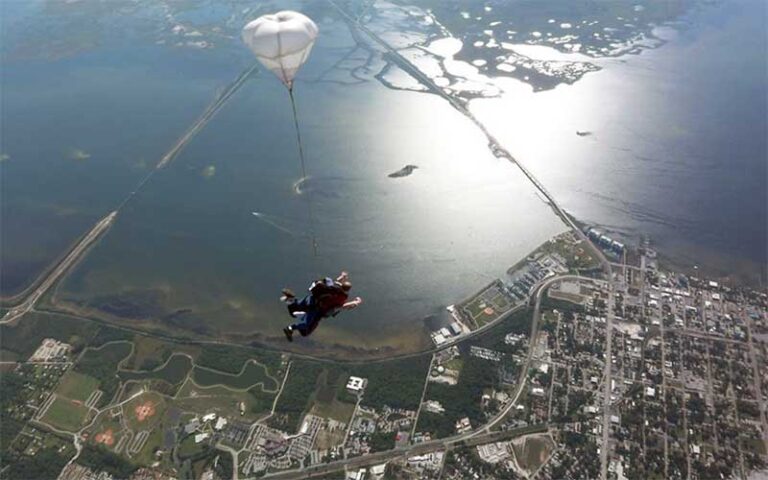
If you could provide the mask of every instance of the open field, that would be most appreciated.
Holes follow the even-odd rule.
[[[249,361],[238,375],[226,374],[203,368],[196,367],[192,373],[192,377],[197,385],[204,386],[223,385],[235,389],[247,389],[259,383],[263,384],[266,389],[275,391],[278,387],[276,380],[268,376],[267,368],[253,361]]]
[[[154,453],[155,449],[162,447],[163,437],[163,428],[158,427],[148,432],[140,449],[136,452],[132,453],[132,461],[141,465],[151,465],[155,460]]]
[[[63,377],[57,390],[57,394],[65,397],[85,403],[93,392],[98,388],[99,382],[96,378],[79,373],[73,370],[69,370]]]
[[[329,418],[348,424],[355,410],[355,406],[356,405],[334,399],[330,402],[316,402],[311,409],[311,413],[317,416],[325,418]]]
[[[170,357],[166,363],[160,366],[157,370],[145,371],[140,371],[120,370],[118,374],[122,381],[133,380],[138,380],[159,379],[174,385],[183,381],[192,367],[192,362],[186,355],[180,354],[175,354]]]
[[[140,395],[123,405],[123,412],[127,426],[135,432],[151,429],[160,422],[167,406],[165,399],[158,394],[153,392],[147,392]]]
[[[228,417],[239,416],[239,405],[242,401],[245,405],[245,410],[242,418],[248,420],[254,420],[262,417],[270,412],[274,398],[274,394],[263,392],[258,386],[246,391],[234,391],[222,386],[198,387],[191,381],[187,381],[178,393],[173,403],[183,410],[203,414],[214,412]]]
[[[101,444],[110,449],[114,449],[118,443],[124,432],[119,420],[120,417],[114,417],[108,412],[103,412],[96,421],[93,426],[89,428],[88,433],[89,440],[95,443]]]
[[[147,336],[139,335],[135,335],[133,340],[134,346],[134,351],[132,356],[126,361],[125,368],[133,370],[154,370],[166,362],[172,353],[172,346],[159,339]]]
[[[274,352],[249,348],[224,345],[209,345],[204,347],[196,361],[197,365],[233,375],[238,375],[249,360],[253,360],[265,366],[271,375],[276,376],[281,367],[282,362],[281,358],[281,354]]]
[[[312,400],[311,412],[321,417],[330,418],[345,423],[349,422],[354,411],[356,398],[350,395],[346,390],[346,383],[349,376],[347,372],[340,369],[330,369],[324,371],[317,380],[317,389]]]
[[[549,457],[555,446],[555,445],[549,434],[541,434],[543,435],[530,436],[518,441],[513,441],[513,446],[518,465],[532,475]]]
[[[42,421],[62,430],[73,432],[78,431],[84,424],[89,413],[89,409],[80,402],[62,397],[56,397],[41,419]]]
[[[83,374],[89,375],[99,381],[99,387],[104,393],[99,401],[98,405],[106,405],[112,398],[119,385],[119,381],[117,375],[118,364],[131,353],[131,344],[127,342],[109,343],[97,349],[88,349],[74,366],[75,370]]]
[[[473,297],[460,305],[458,307],[471,318],[478,328],[495,320],[507,311],[513,306],[511,301],[502,290],[500,282],[494,281],[483,290]]]

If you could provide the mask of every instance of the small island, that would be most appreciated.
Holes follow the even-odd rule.
[[[410,165],[407,165],[401,169],[388,175],[388,177],[393,178],[397,178],[404,177],[408,176],[412,174],[414,170],[418,168],[418,166],[408,164]]]

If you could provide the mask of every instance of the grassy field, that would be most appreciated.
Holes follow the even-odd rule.
[[[123,406],[123,410],[127,426],[136,433],[142,430],[149,430],[160,423],[167,406],[166,401],[158,394],[154,392],[146,392],[134,398]]]
[[[88,429],[88,440],[92,443],[98,443],[111,450],[117,445],[120,439],[124,434],[124,430],[120,422],[120,417],[113,417],[111,414],[112,411],[105,411],[100,414],[94,422],[93,426]],[[110,442],[104,442],[108,435]]]
[[[81,403],[62,397],[57,397],[48,409],[41,420],[61,430],[76,432],[83,426],[89,413],[89,409]]]
[[[140,451],[131,460],[135,463],[147,466],[151,465],[155,461],[154,450],[162,447],[163,439],[163,428],[157,427],[151,431]]]
[[[507,311],[513,306],[511,302],[501,289],[499,283],[495,281],[475,296],[467,301],[458,306],[471,317],[478,327],[482,326],[497,319],[501,315]]]
[[[153,370],[163,364],[172,355],[172,346],[161,340],[149,336],[136,335],[134,338],[134,352],[130,359],[126,362],[126,368],[138,370]]]
[[[104,392],[99,402],[99,406],[106,405],[112,398],[119,385],[119,381],[117,375],[117,368],[119,363],[131,353],[131,344],[126,342],[107,344],[97,349],[90,349],[86,351],[75,366],[75,370],[83,374],[96,378],[99,382],[99,389]]]
[[[222,386],[204,387],[198,387],[188,380],[178,393],[173,402],[181,409],[201,414],[213,412],[229,417],[239,417],[239,405],[242,401],[245,405],[245,411],[242,418],[246,420],[255,420],[262,417],[270,412],[274,398],[274,394],[263,392],[260,388],[255,387],[247,391],[234,391]]]
[[[252,361],[247,363],[242,371],[239,375],[232,375],[196,367],[193,372],[192,377],[197,385],[204,386],[223,385],[235,389],[247,389],[261,382],[267,390],[276,390],[278,387],[277,382],[272,378],[268,376],[268,372],[266,367]]]
[[[73,370],[69,370],[63,377],[57,390],[57,394],[68,398],[74,400],[85,402],[94,391],[98,388],[99,382],[98,380],[90,376],[79,373]]]
[[[311,413],[319,417],[330,418],[348,424],[354,412],[355,406],[356,405],[334,399],[329,402],[315,402],[311,410]]]
[[[173,385],[180,383],[185,379],[187,374],[192,367],[191,361],[187,356],[179,354],[171,356],[167,363],[157,370],[151,371],[134,371],[122,370],[118,372],[119,377],[124,381],[129,380],[138,380],[157,379],[165,381]]]
[[[211,345],[203,347],[200,355],[196,358],[196,364],[204,367],[234,375],[238,375],[247,361],[253,360],[265,366],[271,374],[275,375],[280,369],[282,361],[279,353],[251,348],[229,346],[227,345]]]
[[[183,439],[178,448],[178,455],[180,459],[187,459],[199,454],[206,450],[210,448],[207,444],[207,442],[195,443],[194,435],[189,435]]]

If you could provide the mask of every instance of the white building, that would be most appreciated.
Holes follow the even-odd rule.
[[[361,393],[364,389],[367,383],[367,380],[360,377],[350,376],[346,385],[347,390],[351,393],[356,394]]]
[[[370,472],[373,478],[374,479],[378,479],[383,478],[384,475],[386,470],[386,464],[381,464],[371,467]]]

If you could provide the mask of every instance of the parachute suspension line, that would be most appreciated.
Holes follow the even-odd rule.
[[[306,182],[307,177],[304,154],[297,113],[293,91],[293,85],[290,85],[288,90],[291,103],[295,129],[298,147],[301,166],[302,179],[302,183]],[[307,189],[307,201],[309,221],[310,233],[313,251],[313,255],[317,258],[317,252],[318,246],[315,232],[313,211],[311,195],[311,189]]]

